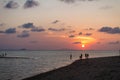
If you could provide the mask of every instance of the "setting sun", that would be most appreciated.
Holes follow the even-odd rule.
[[[84,46],[86,45],[82,44],[82,48],[86,47]]]
[[[78,44],[74,46],[77,46],[75,47],[79,49],[80,48],[88,49],[89,47],[90,46],[96,42],[96,39],[92,37],[88,36],[76,36],[76,38],[75,36],[73,40],[74,44],[76,44]],[[86,46],[87,44],[87,48]]]

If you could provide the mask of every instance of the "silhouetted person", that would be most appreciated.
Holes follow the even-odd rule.
[[[120,55],[120,49],[119,51],[119,57]]]
[[[7,56],[7,53],[5,52],[4,56]]]
[[[85,60],[87,57],[86,58],[87,54],[85,53]]]
[[[72,54],[70,54],[70,61],[72,58]]]
[[[85,58],[88,59],[89,58],[89,54],[85,54]]]
[[[79,57],[81,60],[83,55],[82,56],[82,53]]]
[[[89,58],[89,54],[87,54],[87,60]]]

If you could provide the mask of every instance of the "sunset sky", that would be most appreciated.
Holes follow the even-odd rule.
[[[21,49],[25,48],[31,50],[52,50],[71,49],[80,50],[84,49],[89,50],[119,50],[120,48],[120,0],[0,0],[0,49]],[[81,47],[84,46],[86,47]]]

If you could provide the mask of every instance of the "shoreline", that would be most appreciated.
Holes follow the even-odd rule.
[[[30,59],[27,57],[12,57],[8,56],[10,57],[6,56],[4,57],[0,57],[0,59],[5,59],[3,58],[8,59]]]
[[[94,58],[79,60],[74,61],[74,62],[69,65],[53,70],[46,72],[36,75],[23,79],[21,80],[120,80],[120,56],[115,56],[111,57],[106,57]]]

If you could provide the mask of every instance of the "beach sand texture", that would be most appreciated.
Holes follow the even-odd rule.
[[[63,67],[47,72],[36,75],[22,80],[120,80],[120,57],[118,56],[114,56],[116,57],[112,57],[96,58],[90,59],[78,60],[67,66]]]

